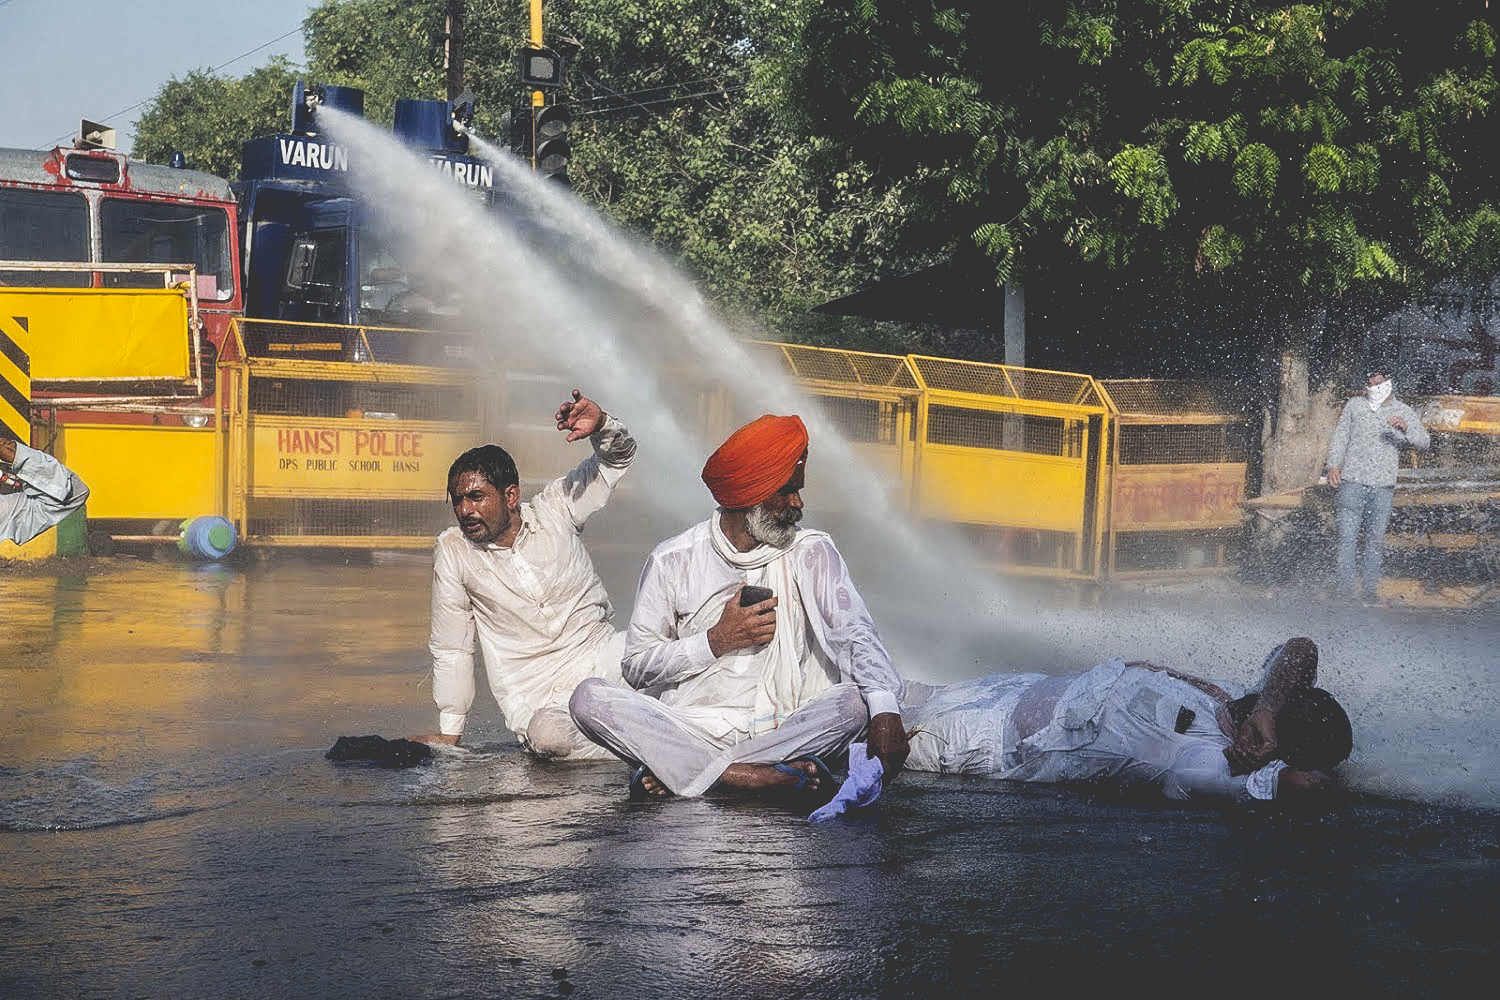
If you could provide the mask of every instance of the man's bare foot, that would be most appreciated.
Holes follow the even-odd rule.
[[[642,766],[632,775],[630,786],[631,799],[654,798],[664,798],[673,796],[672,791],[663,784],[646,767]]]
[[[716,786],[722,790],[755,795],[779,794],[793,792],[818,797],[831,793],[832,789],[826,789],[818,768],[812,761],[800,759],[779,764],[732,764],[724,772]]]

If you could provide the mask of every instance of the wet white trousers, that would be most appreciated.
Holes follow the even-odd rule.
[[[732,763],[780,763],[809,753],[824,756],[840,753],[868,727],[869,712],[857,684],[837,684],[795,710],[777,728],[733,743],[711,736],[655,698],[592,677],[579,684],[570,701],[570,714],[583,735],[632,765],[644,764],[662,784],[679,796],[697,796],[708,790]]]

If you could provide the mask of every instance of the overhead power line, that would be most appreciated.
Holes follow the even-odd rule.
[[[207,72],[214,73],[300,32],[303,29],[299,26],[212,68]],[[111,115],[105,116],[106,121],[116,119],[149,103],[153,98],[149,97]],[[56,145],[72,135],[68,133],[39,146],[35,149],[46,149]],[[11,0],[0,0],[0,6],[13,1]]]

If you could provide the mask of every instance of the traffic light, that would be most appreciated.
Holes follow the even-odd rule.
[[[568,135],[571,124],[571,114],[566,106],[555,104],[534,109],[532,114],[534,143],[532,160],[535,172],[550,180],[558,181],[566,185],[569,181],[566,173],[571,157],[571,149]]]
[[[533,107],[528,103],[517,103],[506,116],[508,127],[510,148],[514,155],[529,162],[532,158],[533,138]]]

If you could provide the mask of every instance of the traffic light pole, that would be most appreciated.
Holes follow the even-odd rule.
[[[530,0],[530,32],[532,45],[539,49],[544,47],[542,7],[542,0]],[[536,110],[545,106],[545,95],[541,89],[532,89],[531,102],[533,111],[531,124],[532,132],[530,147],[533,172],[537,170],[536,150],[538,145],[536,133]]]

